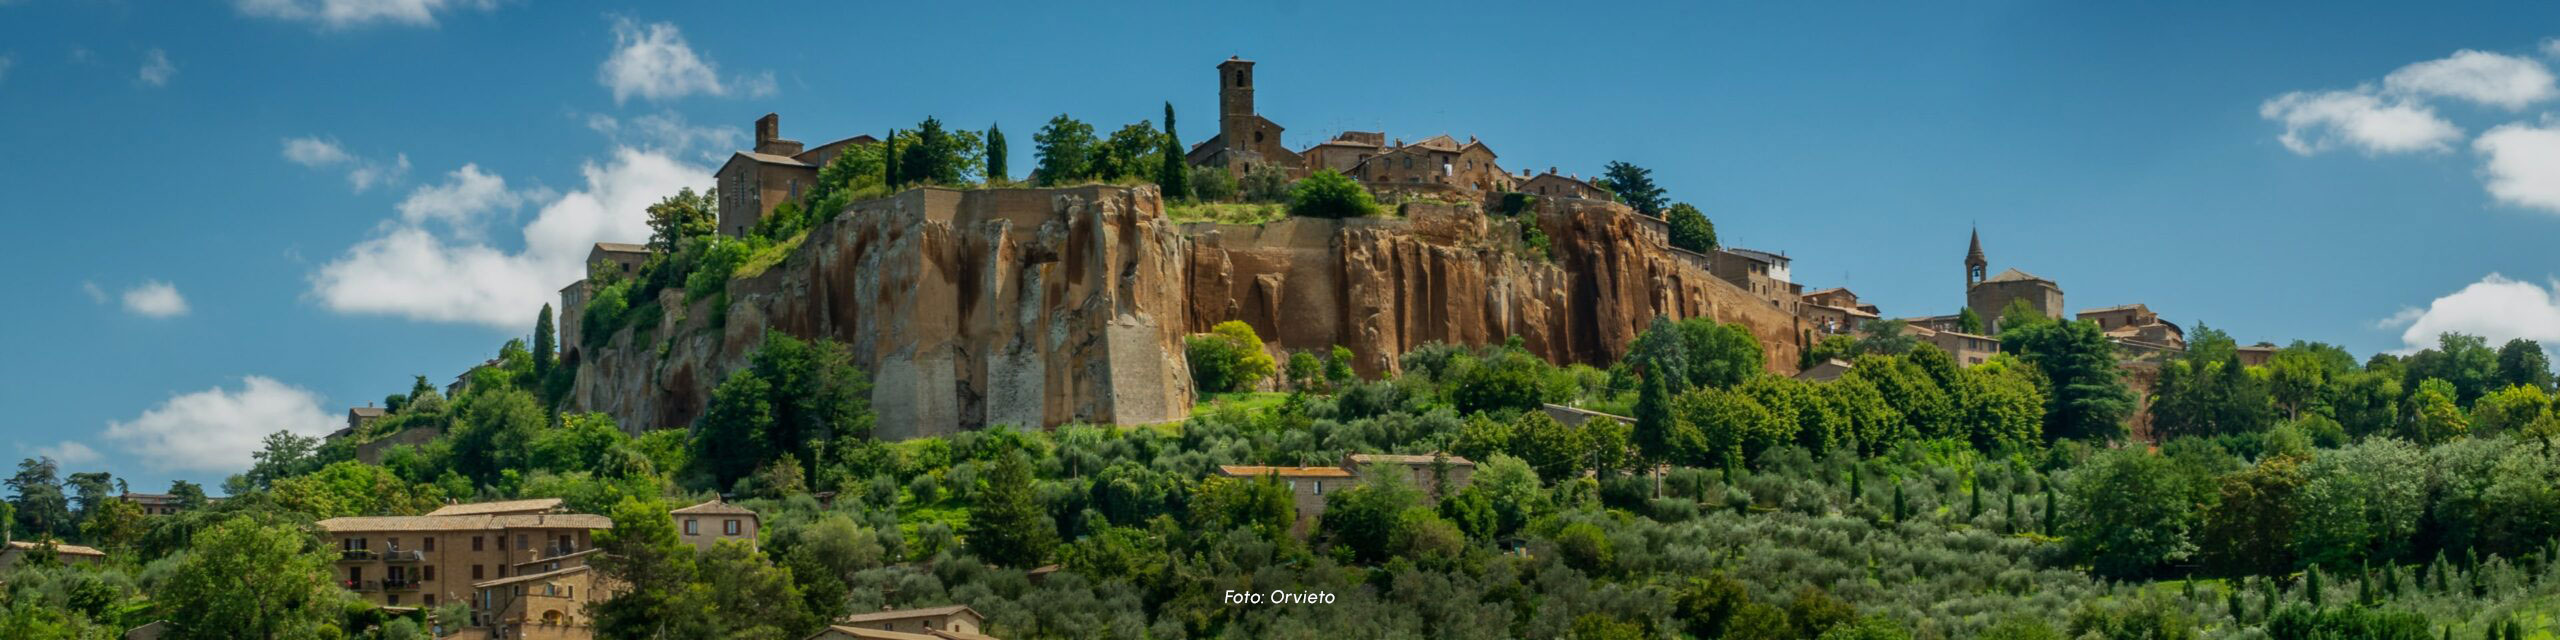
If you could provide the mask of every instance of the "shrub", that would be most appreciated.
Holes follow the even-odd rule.
[[[1275,371],[1276,361],[1265,351],[1263,342],[1250,326],[1240,321],[1231,320],[1214,326],[1211,333],[1186,337],[1186,356],[1196,388],[1202,392],[1209,393],[1249,390]]]
[[[1344,218],[1374,215],[1380,208],[1365,188],[1350,178],[1330,169],[1325,169],[1307,177],[1289,189],[1290,214],[1297,216],[1328,218]]]
[[[1221,202],[1234,199],[1238,193],[1237,178],[1223,167],[1204,165],[1195,165],[1190,168],[1189,185],[1197,200],[1208,202]]]
[[[1239,181],[1239,187],[1245,200],[1251,202],[1287,202],[1290,198],[1290,185],[1286,170],[1275,165],[1261,164],[1249,167]]]

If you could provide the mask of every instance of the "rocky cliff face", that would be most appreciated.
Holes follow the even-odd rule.
[[[1401,218],[1346,220],[1291,219],[1266,225],[1170,224],[1152,188],[1097,187],[964,191],[921,189],[860,205],[817,228],[789,260],[761,275],[731,282],[727,308],[698,304],[668,315],[645,336],[630,328],[582,359],[572,403],[609,414],[633,429],[682,427],[698,417],[718,380],[742,366],[765,330],[844,341],[872,376],[881,437],[897,439],[998,424],[1143,423],[1182,419],[1193,404],[1181,338],[1226,320],[1242,319],[1283,350],[1351,347],[1362,373],[1392,372],[1398,355],[1430,341],[1481,344],[1519,335],[1531,351],[1557,362],[1612,363],[1656,314],[1712,317],[1749,326],[1767,348],[1772,369],[1791,373],[1803,331],[1792,315],[1709,274],[1703,259],[1668,248],[1661,230],[1614,204],[1573,201],[1544,204],[1535,219],[1558,248],[1545,260],[1514,249],[1518,221],[1490,220],[1465,205],[1412,204]],[[682,293],[667,292],[661,303],[678,310]]]

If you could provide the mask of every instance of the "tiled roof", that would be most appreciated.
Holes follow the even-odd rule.
[[[349,409],[350,414],[360,417],[371,418],[381,417],[387,415],[387,409],[382,407],[376,407],[368,406],[366,407],[355,407]]]
[[[473,583],[473,588],[485,588],[525,582],[537,581],[591,570],[591,566],[581,565],[542,573],[528,574]]]
[[[1383,463],[1402,464],[1431,464],[1442,458],[1429,455],[1365,454],[1353,454],[1348,457],[1355,464]],[[1461,456],[1448,455],[1444,458],[1450,465],[1473,466],[1475,463]]]
[[[851,615],[840,618],[836,622],[853,623],[907,619],[950,615],[966,611],[974,616],[983,617],[966,605],[945,605],[947,606],[882,611]]]
[[[1408,146],[1441,151],[1456,151],[1459,147],[1458,143],[1452,138],[1445,134],[1440,134],[1416,142]]]
[[[600,552],[598,548],[592,547],[585,549],[565,554],[548,556],[512,563],[517,566],[521,566],[546,563],[559,561],[564,559],[585,557]]]
[[[1266,475],[1274,475],[1282,477],[1330,477],[1347,478],[1353,476],[1350,471],[1337,467],[1297,467],[1234,465],[1223,465],[1218,469],[1222,475],[1233,477],[1250,477]]]
[[[790,157],[749,151],[737,151],[734,156],[766,164],[809,168],[815,168],[810,164]]]
[[[490,530],[517,528],[604,529],[613,527],[611,520],[605,516],[589,514],[527,514],[521,515],[406,516],[347,517],[322,520],[317,523],[325,532],[455,531]]]
[[[2014,281],[2023,282],[2040,282],[2052,284],[2051,280],[2029,274],[2015,268],[2010,268],[1986,280],[1986,283],[2010,282]]]
[[[1542,410],[1558,421],[1570,425],[1578,425],[1585,421],[1595,418],[1607,418],[1630,424],[1634,422],[1632,418],[1568,406],[1549,403],[1540,405]]]
[[[715,499],[698,504],[673,510],[669,513],[681,515],[758,515],[752,510],[726,503],[718,499]]]
[[[429,512],[427,516],[450,516],[550,511],[558,509],[563,502],[561,498],[537,498],[517,500],[471,503],[448,505]]]
[[[2076,315],[2082,316],[2117,311],[2140,309],[2148,310],[2145,304],[2138,303],[2134,303],[2079,311]]]
[[[939,636],[904,632],[888,631],[841,625],[830,625],[829,631],[864,640],[945,640]]]
[[[55,543],[54,546],[57,553],[65,555],[93,556],[102,557],[106,554],[95,548],[79,545],[63,543]],[[41,543],[28,541],[11,541],[8,543],[10,548],[23,551],[32,550],[45,545]]]
[[[647,246],[640,244],[609,242],[598,242],[594,244],[594,249],[617,253],[646,253],[650,251]]]

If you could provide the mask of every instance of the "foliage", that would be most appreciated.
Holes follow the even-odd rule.
[[[1239,192],[1244,201],[1263,203],[1293,203],[1293,185],[1286,169],[1272,163],[1257,163],[1247,167],[1243,175],[1236,177]]]
[[[1196,200],[1202,202],[1226,202],[1238,197],[1239,189],[1237,178],[1224,167],[1209,165],[1194,165],[1189,168],[1189,175],[1186,180]]]
[[[965,535],[970,552],[995,565],[1025,568],[1040,565],[1057,541],[1052,523],[1037,503],[1032,493],[1033,478],[1028,456],[1018,450],[1002,454],[986,478],[986,485],[973,496],[972,515]]]
[[[1007,144],[999,126],[991,124],[985,135],[986,144],[984,177],[990,184],[1009,181],[1011,177],[1007,161]]]
[[[711,192],[697,192],[686,186],[676,193],[646,207],[647,223],[651,231],[648,244],[651,250],[659,252],[672,252],[685,240],[714,234],[717,223],[717,205]]]
[[[329,582],[329,569],[336,558],[310,534],[294,526],[260,523],[248,517],[232,517],[194,535],[183,558],[154,598],[174,624],[169,637],[181,639],[206,638],[269,638],[310,637],[317,634],[333,613],[325,606],[335,594]]]
[[[1379,207],[1365,187],[1348,177],[1327,167],[1299,181],[1290,188],[1288,198],[1290,215],[1297,216],[1327,218],[1344,218],[1369,216],[1378,213]]]
[[[2124,435],[2123,419],[2132,412],[2132,397],[2117,373],[2113,346],[2093,322],[2021,322],[2004,325],[2000,336],[2003,350],[2034,366],[2048,383],[2045,437],[2108,440]]]
[[[2066,500],[2060,533],[2065,536],[2074,555],[2089,563],[2097,574],[2118,577],[2139,577],[2164,565],[2186,559],[2194,550],[2186,536],[2194,521],[2195,488],[2179,485],[2176,468],[2168,458],[2136,449],[2119,449],[2103,453],[2064,479]]]
[[[1617,200],[1645,215],[1661,217],[1667,200],[1665,190],[1654,183],[1651,170],[1621,161],[1612,161],[1606,165],[1603,175],[1598,182],[1599,186],[1612,192]]]
[[[1668,209],[1666,216],[1671,244],[1675,247],[1703,253],[1711,252],[1720,246],[1713,223],[1696,207],[1688,203],[1676,203]]]
[[[847,347],[830,339],[803,341],[779,332],[768,332],[760,348],[749,359],[749,366],[734,372],[716,387],[706,412],[695,428],[693,460],[721,486],[727,486],[769,462],[787,455],[814,464],[824,461],[821,451],[842,437],[858,440],[869,437],[873,427],[869,378],[853,364]]]
[[[1250,390],[1275,371],[1276,364],[1251,326],[1236,319],[1213,325],[1211,332],[1186,338],[1186,357],[1196,388],[1205,393]]]

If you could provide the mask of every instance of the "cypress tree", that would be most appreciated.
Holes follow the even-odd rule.
[[[1021,451],[1011,451],[1002,455],[987,474],[986,483],[972,498],[972,513],[964,536],[969,549],[988,563],[1003,567],[1022,568],[1038,566],[1056,541],[1054,523],[1039,504],[1034,493],[1034,480],[1029,458]]]
[[[986,135],[986,170],[985,180],[990,184],[1002,181],[1009,181],[1007,162],[1007,148],[1005,139],[998,125],[991,124]]]
[[[2375,602],[2376,594],[2375,588],[2376,576],[2368,565],[2360,569],[2360,576],[2357,602],[2362,605],[2370,606]]]
[[[1982,505],[1979,482],[1978,479],[1969,486],[1970,496],[1970,510],[1969,519],[1978,519],[1982,513]]]
[[[2058,515],[2056,492],[2051,483],[2046,483],[2044,489],[2044,511],[2041,523],[2043,532],[2049,535],[2056,531],[2056,519]]]
[[[2005,494],[2004,521],[2004,527],[2007,533],[2014,534],[2018,531],[2018,522],[2019,514],[2017,506],[2015,486],[2013,485],[2011,491]]]
[[[2323,602],[2322,591],[2322,578],[2318,565],[2312,565],[2306,569],[2304,596],[2308,605],[2315,609],[2321,607]]]
[[[1891,513],[1894,521],[1898,523],[1907,520],[1909,515],[1905,490],[1900,480],[1896,478],[1893,488],[1891,507]]]
[[[2242,587],[2246,582],[2246,576],[2228,586],[2226,593],[2226,602],[2229,615],[2236,623],[2245,619],[2245,606],[2241,595]]]
[[[2267,620],[2272,619],[2277,604],[2281,599],[2281,594],[2273,579],[2260,580],[2261,589],[2263,598],[2261,603],[2260,620]]]
[[[557,337],[554,325],[554,313],[552,307],[547,303],[540,309],[534,333],[533,348],[533,383],[538,387],[547,380],[555,362]]]
[[[893,128],[883,141],[884,183],[892,192],[896,191],[903,178],[899,165],[899,152],[897,142],[897,131]]]
[[[1849,470],[1849,491],[1851,500],[1854,502],[1863,499],[1863,474],[1857,465],[1853,464]]]
[[[1663,376],[1646,376],[1640,384],[1639,394],[1634,408],[1635,420],[1631,435],[1637,450],[1652,471],[1655,481],[1655,497],[1661,497],[1659,463],[1671,457],[1669,432],[1674,420],[1670,412],[1670,396]]]
[[[1164,119],[1165,125],[1164,144],[1161,154],[1158,181],[1166,200],[1189,200],[1191,196],[1187,178],[1187,166],[1178,134],[1175,128],[1175,114],[1172,106],[1168,100],[1164,105]]]

